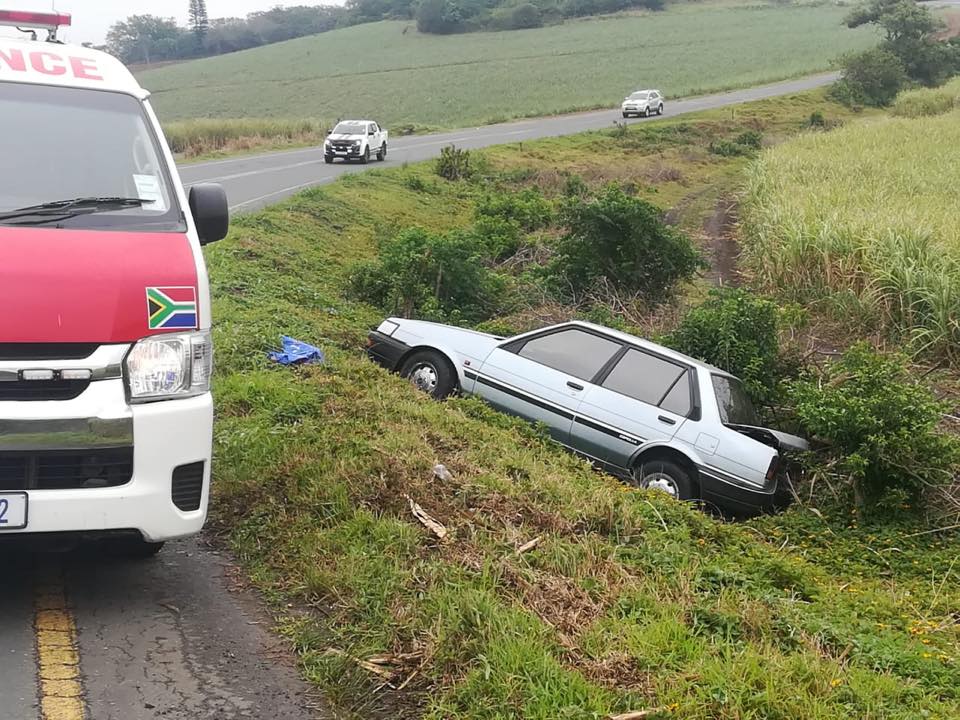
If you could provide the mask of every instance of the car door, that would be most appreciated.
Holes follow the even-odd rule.
[[[567,326],[510,341],[498,347],[490,354],[476,373],[474,392],[498,409],[533,421],[544,422],[554,440],[569,445],[574,414],[585,392],[591,387],[590,382],[623,347],[620,342],[583,328]]]
[[[632,346],[626,348],[610,367],[585,394],[576,414],[571,433],[571,447],[618,467],[626,467],[637,450],[647,442],[671,440],[694,409],[695,399],[692,382],[694,373],[690,367],[654,353]]]

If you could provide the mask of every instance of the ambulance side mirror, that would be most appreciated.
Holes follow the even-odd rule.
[[[229,208],[225,191],[219,184],[204,184],[192,185],[189,196],[189,206],[198,232],[200,243],[204,245],[218,241],[225,237],[229,228]]]

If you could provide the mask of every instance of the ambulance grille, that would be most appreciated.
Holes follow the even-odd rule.
[[[99,345],[88,343],[0,343],[0,361],[11,361],[30,360],[34,361],[47,360],[76,360],[88,358],[98,349]]]
[[[30,381],[19,380],[10,382],[0,382],[0,401],[58,401],[71,400],[80,396],[89,386],[90,380],[76,381],[72,380]]]
[[[120,486],[130,482],[133,472],[133,447],[90,451],[0,452],[0,491],[39,490],[93,489]]]
[[[175,506],[182,511],[186,512],[199,510],[201,504],[205,464],[201,462],[175,467],[172,478],[172,500]]]

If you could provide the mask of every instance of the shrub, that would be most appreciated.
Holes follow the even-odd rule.
[[[476,220],[470,231],[484,249],[488,257],[496,261],[505,259],[515,254],[519,249],[523,241],[523,235],[520,225],[514,220],[502,217],[481,215]]]
[[[448,34],[462,31],[464,19],[462,10],[456,3],[449,0],[421,0],[416,11],[417,28],[421,33]]]
[[[781,374],[781,368],[778,331],[779,327],[779,313],[777,305],[770,300],[741,289],[713,289],[706,301],[687,312],[677,328],[663,339],[665,345],[736,375],[743,380],[749,393],[758,403],[772,402]]]
[[[842,59],[842,77],[830,91],[833,98],[849,106],[860,105],[883,107],[890,104],[907,81],[907,77],[903,63],[896,55],[885,49],[876,48],[857,54],[848,55]]]
[[[818,110],[811,113],[806,123],[809,128],[814,128],[819,129],[826,128],[827,122],[825,117],[822,112]]]
[[[891,114],[901,117],[925,117],[943,114],[960,106],[960,79],[957,79],[938,89],[925,88],[899,93],[891,110]]]
[[[739,135],[732,141],[723,139],[715,140],[710,144],[709,149],[711,153],[726,157],[745,156],[750,156],[755,155],[762,145],[762,134],[758,131],[750,130],[744,132]]]
[[[960,460],[960,445],[956,438],[939,431],[943,409],[927,388],[911,379],[901,357],[881,355],[863,342],[850,349],[820,377],[807,377],[792,384],[791,395],[800,422],[811,435],[830,444],[834,463],[851,481],[857,505],[863,508],[874,507],[893,489],[916,499],[925,486],[949,483]]]
[[[569,198],[564,205],[562,217],[566,232],[556,245],[557,257],[548,269],[548,274],[554,287],[563,294],[576,296],[596,288],[601,281],[617,292],[638,295],[649,302],[660,302],[668,296],[676,282],[690,278],[705,265],[698,251],[687,236],[665,223],[660,209],[643,199],[631,198],[616,186],[609,186],[595,198]]]
[[[442,148],[440,157],[436,160],[436,173],[444,179],[452,181],[469,178],[472,174],[471,163],[471,156],[470,151],[456,148],[453,145]]]
[[[378,260],[359,263],[351,271],[348,284],[354,295],[387,311],[407,317],[419,316],[434,319],[459,319],[474,321],[487,318],[502,308],[505,289],[502,278],[489,270],[485,264],[486,249],[473,234],[459,231],[442,234],[431,233],[421,228],[409,228],[381,246]]]
[[[511,13],[510,24],[512,29],[525,29],[541,27],[543,23],[541,10],[536,5],[529,3],[525,3],[514,8]]]
[[[516,222],[525,231],[530,232],[544,227],[550,224],[553,218],[553,209],[549,201],[542,196],[539,191],[533,188],[529,188],[516,193],[508,193],[489,192],[482,196],[477,203],[475,212],[477,217],[499,218]]]

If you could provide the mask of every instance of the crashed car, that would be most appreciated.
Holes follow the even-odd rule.
[[[417,387],[438,400],[456,392],[477,395],[497,409],[545,425],[553,439],[627,481],[664,492],[680,500],[702,500],[728,511],[752,513],[777,509],[789,502],[790,492],[783,482],[784,453],[808,448],[803,439],[763,427],[741,381],[730,374],[672,350],[625,333],[582,322],[570,322],[506,338],[434,323],[391,317],[369,334],[368,353],[374,361],[410,380]]]

